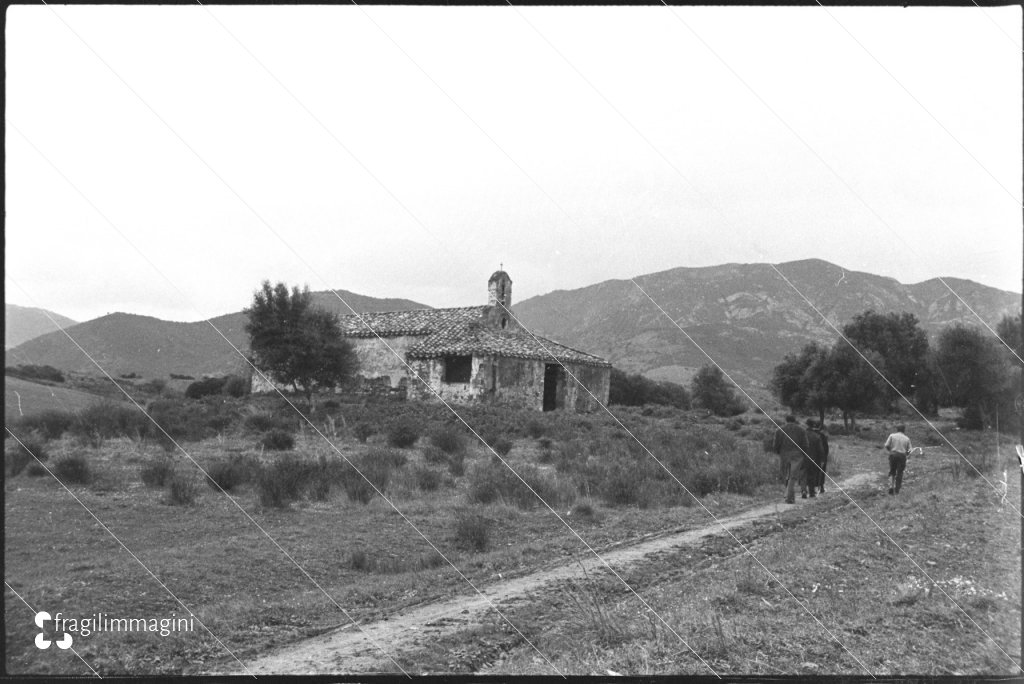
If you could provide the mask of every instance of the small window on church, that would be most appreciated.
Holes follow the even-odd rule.
[[[502,329],[506,329],[508,321],[509,320],[505,317],[504,316],[501,320],[501,327]]]
[[[472,356],[450,356],[444,358],[444,367],[443,382],[450,383],[466,383],[470,382],[472,373]]]

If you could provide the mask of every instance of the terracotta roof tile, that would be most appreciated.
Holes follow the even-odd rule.
[[[611,366],[601,358],[522,331],[501,331],[482,326],[482,319],[487,310],[487,306],[413,310],[392,312],[373,312],[339,317],[339,324],[344,335],[363,338],[405,336],[419,336],[423,338],[411,346],[408,352],[409,358],[433,358],[450,355],[490,355],[547,360],[555,356],[559,361],[602,366]]]
[[[410,358],[433,358],[451,355],[490,355],[545,360],[557,359],[562,362],[604,366],[611,366],[599,357],[575,350],[547,339],[524,332],[497,331],[476,325],[451,327],[426,337],[412,346],[407,353]]]
[[[352,337],[375,337],[374,333],[383,337],[406,335],[428,335],[455,325],[466,325],[481,318],[487,306],[470,307],[362,313],[358,315],[339,316],[339,325],[343,334]]]

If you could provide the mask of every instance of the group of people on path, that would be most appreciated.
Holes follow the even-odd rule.
[[[784,424],[776,430],[773,440],[772,451],[780,456],[780,477],[786,484],[786,503],[795,504],[795,487],[800,486],[802,498],[814,497],[819,493],[824,493],[829,451],[828,435],[819,421],[812,419],[806,420],[806,429],[798,423],[794,415],[787,415]],[[888,436],[884,446],[889,455],[889,495],[900,493],[908,456],[911,451],[911,442],[905,433],[905,424],[896,425],[896,431]]]
[[[813,419],[807,419],[805,428],[797,423],[795,416],[787,415],[783,426],[778,429],[774,436],[772,450],[780,456],[780,474],[783,480],[787,482],[786,503],[795,503],[795,489],[799,483],[802,498],[814,497],[819,493],[824,493],[829,449],[828,438],[820,423]]]

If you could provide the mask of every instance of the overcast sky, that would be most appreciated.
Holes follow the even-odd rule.
[[[8,9],[6,44],[6,298],[9,303],[46,308],[80,321],[121,310],[175,320],[194,320],[242,309],[263,278],[450,307],[484,303],[486,278],[503,263],[513,278],[515,299],[678,267],[816,258],[910,282],[951,275],[1018,292],[1022,286],[1021,8],[541,8],[16,6]]]

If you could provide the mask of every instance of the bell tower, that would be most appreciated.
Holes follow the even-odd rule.
[[[499,270],[490,276],[488,283],[488,305],[495,306],[500,304],[505,309],[511,309],[512,300],[511,297],[511,289],[512,281],[509,275],[503,270]]]

